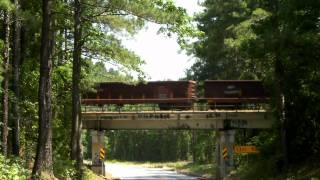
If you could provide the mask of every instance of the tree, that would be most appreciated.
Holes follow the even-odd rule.
[[[80,106],[80,99],[81,65],[82,63],[81,56],[93,58],[100,60],[114,63],[121,66],[127,71],[137,71],[139,75],[143,74],[139,67],[142,62],[133,52],[129,51],[121,45],[121,41],[116,36],[116,31],[125,31],[129,34],[134,34],[137,30],[142,28],[145,21],[150,21],[162,24],[166,24],[168,28],[163,28],[163,31],[169,30],[175,32],[179,32],[179,26],[184,26],[187,21],[185,10],[175,7],[171,1],[166,2],[160,1],[151,1],[147,0],[141,1],[116,1],[100,2],[97,4],[91,1],[85,1],[75,0],[74,7],[74,34],[73,65],[72,100],[73,104],[72,113],[71,152],[71,159],[77,159],[77,169],[80,170],[82,162],[81,147],[81,129]]]
[[[14,2],[15,6],[15,12],[14,33],[14,44],[13,65],[13,84],[12,86],[14,94],[13,107],[13,136],[13,154],[17,156],[19,156],[20,146],[20,142],[19,138],[20,132],[20,111],[19,113],[20,92],[19,81],[20,77],[21,47],[21,22],[19,14],[20,12],[20,4],[19,0],[15,0]]]
[[[198,22],[198,29],[203,32],[202,36],[199,36],[199,40],[194,43],[192,51],[197,57],[195,64],[189,69],[189,79],[191,78],[200,81],[207,79],[241,79],[244,73],[243,69],[245,61],[239,48],[237,48],[236,43],[229,43],[231,39],[235,37],[237,32],[233,28],[245,20],[250,15],[250,10],[248,7],[247,1],[235,0],[228,0],[222,2],[218,0],[208,0],[202,3],[206,10],[198,15],[197,15],[196,19]]]
[[[318,80],[319,76],[314,73],[320,69],[314,68],[319,66],[319,61],[315,60],[319,57],[319,51],[311,52],[309,50],[320,46],[319,41],[319,15],[320,3],[316,1],[311,1],[302,3],[301,1],[266,1],[261,3],[259,8],[255,9],[254,13],[251,18],[253,20],[251,26],[256,36],[245,43],[244,46],[252,59],[258,64],[262,64],[265,70],[266,78],[273,87],[273,92],[274,106],[276,110],[279,128],[278,135],[282,148],[282,155],[283,169],[287,169],[292,164],[298,163],[304,160],[306,156],[301,156],[297,157],[296,154],[302,153],[301,148],[313,146],[314,143],[318,143],[316,134],[319,132],[318,123],[313,120],[319,118],[319,114],[310,112],[320,107],[315,103],[319,97],[314,88],[316,84],[314,80]],[[308,127],[309,133],[298,131],[303,127]],[[316,151],[308,152],[308,156],[318,156]],[[309,105],[312,101],[314,105]],[[298,104],[304,104],[302,107]],[[302,101],[310,103],[302,103]]]
[[[223,1],[208,0],[203,3],[206,9],[198,18],[199,28],[205,33],[194,45],[194,51],[198,59],[188,72],[188,77],[197,80],[212,79],[229,79],[248,78],[263,79],[266,87],[269,91],[272,99],[270,103],[276,118],[274,130],[267,135],[263,134],[256,137],[264,140],[261,144],[271,149],[265,150],[271,152],[260,162],[273,164],[274,169],[281,171],[285,170],[304,161],[309,158],[319,159],[319,148],[314,145],[319,145],[318,136],[319,132],[319,113],[315,113],[319,108],[319,93],[316,89],[319,79],[319,51],[313,51],[320,47],[319,40],[319,31],[320,2],[316,1],[303,2],[299,1],[239,1],[235,0]],[[307,128],[308,132],[301,130]],[[304,154],[297,157],[296,154]],[[303,147],[313,147],[307,149]]]
[[[9,108],[8,110],[9,84],[9,78],[10,71],[9,67],[10,47],[10,24],[11,18],[10,11],[8,10],[4,12],[4,33],[5,31],[4,39],[3,60],[3,74],[4,78],[3,83],[3,88],[2,109],[2,152],[4,156],[7,156],[8,154],[7,150],[8,146],[7,142],[8,140],[8,114]]]
[[[80,90],[80,83],[81,77],[80,79],[81,69],[81,55],[83,43],[82,34],[82,27],[83,29],[82,20],[82,6],[79,0],[75,0],[74,7],[74,39],[73,60],[72,83],[72,115],[71,148],[71,159],[76,160],[77,166],[76,164],[77,169],[80,173],[82,166],[82,151],[81,136],[82,122],[80,118],[81,109]]]
[[[32,177],[36,179],[36,175],[40,175],[44,172],[48,172],[49,176],[53,176],[52,157],[52,126],[51,87],[52,56],[54,46],[53,31],[52,11],[53,5],[52,7],[53,0],[43,0],[42,9],[42,19],[43,17],[41,36],[40,59],[39,93],[39,133],[38,140],[36,157],[32,173]]]

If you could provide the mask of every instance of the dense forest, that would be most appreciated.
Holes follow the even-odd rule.
[[[236,142],[240,144],[255,144],[261,152],[258,156],[237,157],[237,176],[241,179],[271,179],[276,176],[284,180],[288,177],[297,178],[304,175],[319,176],[320,146],[320,1],[316,0],[303,1],[299,0],[204,0],[201,4],[204,11],[192,17],[188,16],[185,9],[175,6],[174,2],[169,0],[73,0],[44,0],[40,3],[34,0],[0,0],[0,41],[1,85],[0,124],[1,132],[0,179],[51,179],[55,177],[80,178],[85,172],[84,159],[90,159],[90,136],[88,131],[82,130],[81,111],[81,94],[91,89],[97,81],[116,81],[131,82],[144,79],[145,75],[141,68],[145,61],[121,44],[124,38],[133,36],[149,22],[160,24],[159,32],[169,36],[176,34],[182,49],[193,55],[196,60],[183,79],[200,81],[199,89],[201,93],[201,82],[207,79],[260,79],[271,93],[270,109],[275,117],[273,128],[269,130],[238,130]],[[106,131],[106,140],[107,158],[112,159],[138,161],[166,161],[187,160],[200,163],[215,163],[215,131],[144,131]]]

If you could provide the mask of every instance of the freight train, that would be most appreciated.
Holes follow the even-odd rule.
[[[113,104],[121,106],[125,104],[157,104],[161,110],[171,109],[173,107],[180,109],[190,109],[195,102],[205,102],[210,105],[211,108],[224,107],[229,107],[250,104],[266,103],[268,99],[268,95],[265,90],[261,81],[255,80],[206,80],[204,83],[204,97],[196,97],[196,81],[153,81],[145,83],[140,83],[135,85],[131,85],[118,82],[108,82],[98,83],[96,86],[96,92],[89,92],[84,94],[83,97],[82,103],[88,105],[108,105]]]
[[[208,80],[204,82],[204,90],[205,92],[204,97],[208,104],[212,107],[238,107],[242,105],[249,105],[247,104],[254,105],[264,103],[266,103],[268,99],[268,94],[265,90],[262,81],[254,80]]]

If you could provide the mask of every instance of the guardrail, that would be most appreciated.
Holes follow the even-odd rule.
[[[233,105],[210,105],[206,103],[200,104],[196,104],[196,103],[190,106],[180,105],[161,105],[161,109],[158,104],[134,104],[130,105],[128,104],[120,106],[121,105],[102,105],[98,106],[94,105],[84,105],[84,104],[81,106],[82,112],[120,112],[118,113],[125,112],[139,112],[148,111],[152,112],[163,111],[206,111],[227,110],[232,110],[236,111],[241,110],[258,110],[256,111],[268,109],[268,105],[255,104]]]
[[[88,129],[212,129],[245,128],[270,128],[271,126],[273,117],[271,112],[252,110],[219,110],[214,111],[160,111],[152,112],[154,111],[134,112],[82,112],[83,128]]]

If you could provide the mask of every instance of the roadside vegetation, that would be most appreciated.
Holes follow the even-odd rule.
[[[237,130],[243,138],[236,139],[236,144],[252,144],[257,146],[261,153],[259,155],[238,161],[238,175],[244,179],[272,179],[276,177],[280,179],[298,179],[302,177],[308,178],[320,176],[317,170],[311,170],[319,167],[320,155],[320,93],[319,89],[320,75],[320,51],[316,50],[320,48],[320,1],[301,1],[297,0],[281,1],[230,0],[231,1],[207,0],[203,2],[205,10],[196,16],[198,27],[204,34],[189,49],[197,58],[195,64],[187,71],[187,79],[202,81],[209,79],[258,79],[263,80],[265,88],[270,94],[270,108],[275,118],[272,129],[266,131],[250,130]],[[309,169],[310,174],[304,170]]]
[[[81,94],[92,89],[96,82],[109,81],[135,82],[139,80],[144,80],[145,76],[140,67],[145,62],[122,44],[122,40],[132,37],[149,22],[157,23],[159,27],[159,32],[165,35],[178,34],[181,44],[185,43],[184,38],[196,33],[195,28],[189,23],[191,19],[183,8],[177,7],[172,1],[162,0],[153,1],[149,0],[137,1],[116,0],[106,1],[82,0],[67,1],[61,0],[24,1],[18,0],[0,0],[0,64],[0,80],[1,84],[0,93],[1,102],[0,107],[1,118],[0,123],[0,153],[2,154],[0,164],[0,177],[14,177],[19,176],[15,169],[27,169],[31,179],[78,178],[83,175],[82,150],[82,144],[89,144],[82,141]],[[21,163],[14,163],[16,158],[21,160]]]
[[[149,22],[160,24],[159,32],[169,36],[175,34],[181,47],[195,58],[195,63],[186,72],[185,80],[196,80],[199,84],[199,92],[203,92],[202,85],[204,80],[243,79],[262,80],[270,95],[270,109],[274,115],[273,127],[268,130],[237,130],[236,144],[243,145],[249,144],[257,146],[261,154],[237,157],[236,162],[237,169],[232,174],[240,179],[281,179],[320,178],[319,168],[320,154],[320,0],[305,1],[297,0],[205,0],[201,3],[205,10],[192,18],[188,16],[185,9],[178,7],[170,0],[110,0],[106,1],[84,0],[35,0],[0,0],[0,79],[1,83],[0,94],[0,127],[1,131],[0,150],[0,179],[18,179],[28,177],[35,179],[72,179],[84,177],[93,179],[97,178],[89,170],[84,170],[83,159],[91,156],[89,131],[82,131],[81,110],[81,94],[93,89],[94,83],[104,81],[134,82],[147,79],[140,67],[146,62],[122,44],[122,39],[131,38]],[[215,132],[211,131],[106,131],[106,158],[126,161],[177,162],[179,163],[155,164],[153,166],[168,166],[187,171],[199,173],[214,173],[215,147]]]
[[[10,179],[23,180],[30,176],[31,172],[27,169],[24,166],[24,164],[22,160],[18,158],[14,157],[7,158],[0,154],[0,179]]]
[[[320,163],[318,162],[311,161],[307,161],[303,164],[300,164],[294,167],[292,167],[285,173],[279,173],[277,169],[273,167],[273,163],[269,162],[273,160],[263,160],[259,159],[261,160],[247,162],[242,164],[234,171],[232,176],[236,179],[256,179],[256,177],[258,177],[262,179],[271,179],[269,180],[276,179],[302,179],[319,180],[320,178]]]

